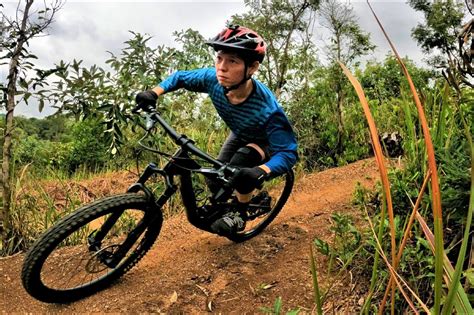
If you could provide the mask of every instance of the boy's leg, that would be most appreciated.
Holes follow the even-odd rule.
[[[229,163],[235,153],[239,148],[245,144],[240,140],[231,132],[225,141],[220,150],[217,159],[221,162],[225,163]],[[217,193],[220,187],[217,183],[207,178],[206,177],[206,182],[212,194]]]
[[[230,212],[226,213],[220,218],[211,224],[211,230],[220,235],[228,235],[245,229],[246,215],[246,211],[250,200],[252,196],[252,193],[246,194],[245,195],[237,193],[238,202],[236,212]],[[248,144],[239,148],[231,158],[229,164],[238,167],[253,167],[261,164],[265,159],[265,154],[262,148],[255,144]]]

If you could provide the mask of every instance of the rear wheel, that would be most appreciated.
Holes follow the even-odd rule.
[[[235,234],[229,235],[226,237],[235,242],[243,242],[257,235],[261,232],[274,220],[285,204],[292,190],[294,182],[294,174],[292,170],[265,182],[260,190],[256,192],[255,196],[252,198],[246,214],[247,218],[246,226],[244,230]]]
[[[22,279],[23,285],[27,292],[35,298],[44,302],[59,303],[69,302],[85,297],[105,288],[133,267],[145,254],[151,247],[159,234],[163,220],[161,211],[156,209],[145,196],[132,193],[127,193],[102,199],[85,206],[59,221],[37,240],[25,257],[22,273]],[[117,220],[103,238],[99,236],[104,222],[111,216],[117,216]],[[118,256],[118,252],[127,237],[134,234],[137,236],[129,250]]]

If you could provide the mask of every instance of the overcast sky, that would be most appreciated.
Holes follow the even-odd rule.
[[[163,44],[170,46],[174,45],[172,32],[191,28],[198,31],[206,38],[210,38],[223,28],[227,20],[234,14],[241,14],[247,11],[243,1],[228,0],[214,1],[181,0],[169,1],[152,0],[146,1],[119,1],[105,0],[101,1],[69,0],[59,12],[49,32],[49,36],[34,39],[30,44],[30,50],[40,58],[36,64],[47,69],[61,60],[68,61],[84,59],[83,65],[88,66],[95,64],[102,67],[110,55],[106,51],[117,53],[124,47],[123,42],[131,38],[129,30],[153,36],[152,47]],[[372,0],[371,4],[402,57],[407,56],[420,63],[423,56],[420,50],[410,36],[412,28],[422,20],[422,15],[411,8],[402,0]],[[371,40],[378,46],[372,57],[382,60],[389,50],[388,46],[366,2],[367,1],[347,1],[352,4],[360,25],[364,30],[371,33]],[[45,108],[40,114],[34,104],[27,106],[21,105],[16,108],[17,115],[42,117],[53,113],[52,109]],[[13,16],[18,2],[10,0],[0,0],[7,16]],[[1,68],[1,80],[6,79],[5,68]],[[43,1],[36,1],[40,6]],[[314,33],[322,32],[319,28]]]

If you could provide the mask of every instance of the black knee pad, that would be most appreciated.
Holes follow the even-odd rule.
[[[246,146],[239,148],[235,154],[234,154],[229,163],[231,165],[241,167],[252,167],[260,165],[262,161],[263,160],[261,154],[254,148],[249,146]]]

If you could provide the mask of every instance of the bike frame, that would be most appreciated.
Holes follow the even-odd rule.
[[[224,201],[230,197],[232,190],[229,178],[235,173],[237,169],[217,160],[196,147],[193,140],[179,134],[158,114],[154,108],[147,108],[147,132],[157,123],[161,125],[171,139],[180,147],[161,170],[155,163],[149,163],[137,181],[128,188],[127,192],[132,193],[143,192],[149,201],[150,207],[158,211],[148,211],[132,232],[128,234],[126,239],[115,253],[112,258],[104,257],[104,262],[111,267],[115,267],[130,249],[147,227],[157,220],[162,221],[161,209],[176,192],[179,188],[175,183],[175,177],[180,175],[180,191],[188,220],[192,224],[201,229],[209,231],[209,222],[201,217],[199,213],[191,177],[191,173],[200,173],[220,184],[222,188],[214,197],[215,202]],[[89,236],[89,249],[94,250],[99,248],[103,239],[121,216],[122,212],[116,212],[109,217],[95,234]],[[157,198],[145,184],[151,177],[158,174],[163,177],[165,185],[165,191]],[[214,167],[201,167],[194,159],[190,158],[190,154],[194,155],[211,164]]]
[[[150,201],[150,203],[161,209],[166,203],[177,191],[178,187],[175,183],[175,177],[179,175],[180,181],[180,191],[188,220],[190,223],[199,228],[207,230],[206,223],[199,216],[198,207],[191,176],[192,173],[199,173],[210,179],[215,181],[220,184],[222,188],[214,197],[214,202],[225,201],[230,195],[232,191],[228,178],[235,170],[235,169],[212,158],[204,160],[211,163],[214,161],[218,162],[214,164],[219,168],[202,167],[195,161],[189,157],[189,148],[194,148],[200,152],[205,154],[194,146],[192,140],[187,139],[186,143],[182,144],[180,149],[173,155],[168,163],[161,169],[153,163],[148,164],[144,171],[136,183],[130,186],[128,192],[136,192],[143,191]],[[145,184],[148,179],[157,174],[163,177],[165,185],[165,190],[158,198],[147,188]]]

